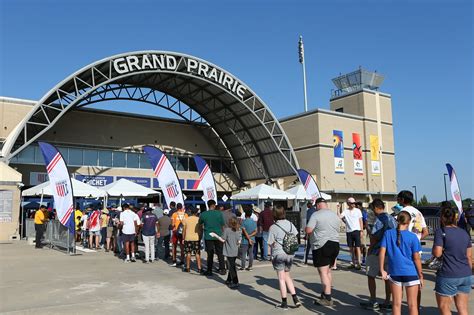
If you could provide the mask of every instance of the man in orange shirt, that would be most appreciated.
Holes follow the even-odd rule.
[[[183,220],[189,216],[186,214],[182,204],[178,202],[176,212],[172,213],[171,221],[173,230],[172,231],[172,255],[173,261],[172,266],[177,266],[177,262],[176,258],[177,254],[177,248],[178,242],[180,247],[180,255],[181,259],[180,260],[179,265],[184,265],[184,250],[183,235],[184,225]]]

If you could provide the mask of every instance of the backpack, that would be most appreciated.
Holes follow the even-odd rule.
[[[294,255],[294,253],[298,250],[299,246],[298,240],[297,236],[291,233],[293,225],[290,223],[291,224],[290,231],[288,232],[284,230],[281,226],[276,223],[275,224],[275,225],[285,232],[285,237],[284,235],[283,241],[280,245],[282,246],[284,252],[288,255]]]

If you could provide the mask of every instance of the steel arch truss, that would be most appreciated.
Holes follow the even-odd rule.
[[[230,157],[235,165],[236,174],[242,181],[260,179],[265,179],[293,175],[298,167],[298,163],[291,145],[281,126],[269,109],[254,92],[234,76],[222,69],[199,58],[177,53],[157,51],[144,51],[124,54],[110,57],[83,68],[67,78],[46,94],[7,138],[2,148],[2,158],[8,162],[13,157],[51,128],[68,110],[107,100],[124,99],[150,103],[173,112],[187,121],[208,124],[209,137],[222,157]]]

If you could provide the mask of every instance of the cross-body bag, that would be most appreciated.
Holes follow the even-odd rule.
[[[297,236],[291,233],[293,224],[292,226],[291,224],[290,231],[288,232],[281,227],[281,226],[276,223],[274,224],[279,227],[282,231],[284,231],[285,235],[281,244],[277,241],[282,247],[284,252],[288,255],[294,255],[294,253],[298,250],[299,246]]]

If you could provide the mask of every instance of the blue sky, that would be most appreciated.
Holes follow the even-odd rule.
[[[300,34],[304,36],[307,67],[309,108],[328,108],[333,78],[340,73],[347,73],[361,66],[386,75],[381,91],[392,94],[398,183],[400,190],[417,186],[419,196],[426,194],[429,200],[444,200],[443,176],[446,162],[451,162],[457,172],[463,196],[474,196],[473,118],[472,75],[473,70],[472,49],[473,9],[470,1],[208,1],[36,1],[6,0],[0,2],[0,95],[37,100],[52,87],[71,73],[96,60],[122,52],[150,49],[176,51],[198,56],[230,71],[252,88],[271,108],[278,118],[301,112],[303,107],[301,71],[297,53],[297,41]]]

